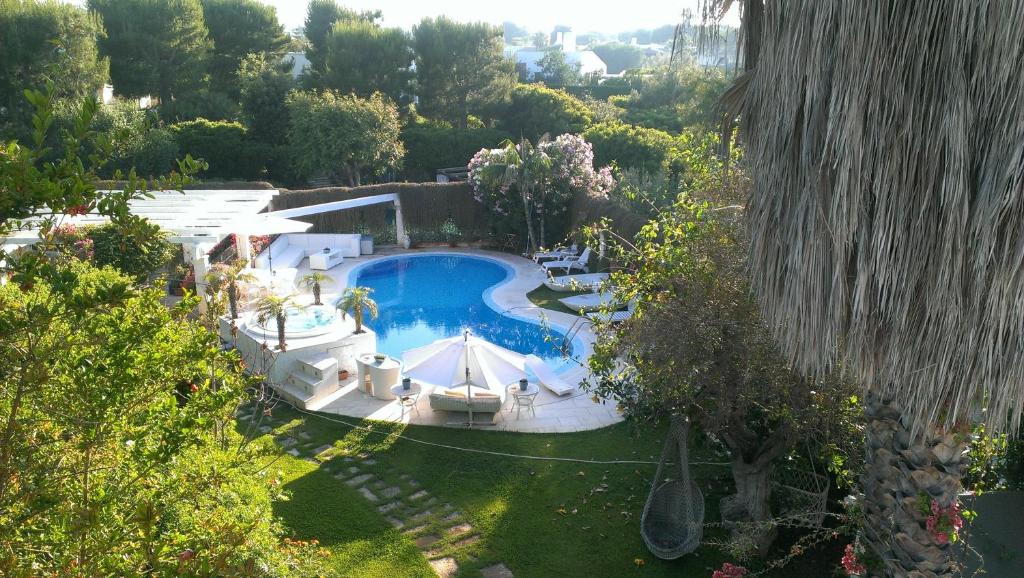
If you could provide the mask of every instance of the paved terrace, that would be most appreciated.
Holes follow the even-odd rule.
[[[504,253],[483,250],[438,248],[405,250],[396,248],[379,248],[375,255],[350,258],[327,272],[336,282],[325,288],[322,300],[326,303],[334,302],[347,285],[350,272],[360,265],[393,256],[435,253],[457,254],[490,258],[509,265],[516,274],[492,292],[492,299],[501,311],[508,311],[517,316],[539,321],[544,318],[549,326],[565,332],[578,320],[577,316],[539,308],[530,301],[525,295],[540,285],[546,277],[542,269],[530,259]],[[582,391],[577,386],[577,390],[560,398],[543,387],[535,401],[535,417],[525,410],[517,420],[515,412],[510,412],[512,401],[510,394],[501,412],[494,415],[495,426],[485,426],[489,429],[525,432],[568,432],[594,429],[610,425],[622,420],[614,401],[604,400],[594,401],[592,394]],[[353,377],[318,411],[352,417],[399,421],[402,411],[397,401],[378,400],[361,391]],[[418,402],[418,413],[407,411],[401,421],[411,424],[445,426],[450,421],[466,420],[466,413],[434,411],[429,407],[429,386],[425,386]],[[578,384],[590,375],[584,364],[593,351],[594,334],[588,322],[577,335],[583,346],[580,358],[560,375],[567,383]],[[298,279],[309,272],[308,259],[299,264]],[[490,414],[474,414],[477,421],[485,421]]]

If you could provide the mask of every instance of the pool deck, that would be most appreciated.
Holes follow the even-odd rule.
[[[396,256],[424,254],[454,254],[489,258],[504,263],[513,269],[515,276],[492,291],[491,298],[500,310],[522,318],[543,322],[565,333],[579,320],[577,316],[541,308],[533,304],[525,295],[543,283],[546,277],[542,268],[529,259],[505,253],[467,248],[439,248],[419,249],[379,248],[375,255],[350,258],[326,272],[335,282],[323,288],[323,302],[331,302],[347,287],[349,275],[356,267],[378,260]],[[501,412],[494,414],[493,425],[486,428],[496,430],[541,433],[584,431],[607,426],[622,420],[614,401],[595,399],[592,393],[581,390],[578,386],[572,393],[559,397],[542,387],[535,401],[535,416],[524,411],[518,420],[511,410],[512,398],[508,397]],[[404,416],[398,402],[378,400],[360,391],[353,377],[317,411],[353,417],[403,422],[419,425],[443,426],[466,419],[467,414],[430,410],[428,397],[429,387],[425,388],[418,401],[417,412],[407,411]],[[579,384],[590,376],[585,364],[593,350],[595,335],[589,322],[584,322],[576,335],[582,347],[579,359],[559,375],[568,383]],[[297,279],[310,272],[307,259],[299,267]],[[483,423],[490,414],[477,414],[476,420]],[[308,290],[300,290],[305,299],[312,300]],[[302,346],[297,341],[289,340],[291,347]]]

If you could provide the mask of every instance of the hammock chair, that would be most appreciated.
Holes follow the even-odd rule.
[[[702,536],[705,506],[702,493],[690,474],[688,456],[688,438],[689,420],[678,416],[673,416],[650,492],[643,511],[641,522],[641,534],[646,545],[652,554],[662,559],[675,559],[692,552],[699,546]],[[673,460],[678,468],[678,474],[668,478],[666,469]]]

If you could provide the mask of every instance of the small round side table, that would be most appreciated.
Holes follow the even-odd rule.
[[[540,391],[539,386],[535,383],[529,382],[526,390],[521,389],[518,382],[508,386],[508,392],[512,395],[513,403],[509,411],[516,410],[516,419],[519,419],[522,408],[528,408],[535,418],[534,402]]]
[[[413,382],[408,390],[403,389],[401,383],[395,385],[390,388],[391,393],[396,397],[402,409],[400,420],[403,419],[407,411],[415,413],[419,415],[417,403],[421,393],[422,389],[419,383]]]

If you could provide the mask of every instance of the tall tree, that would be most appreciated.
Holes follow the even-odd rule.
[[[356,20],[363,20],[371,23],[381,18],[380,10],[358,12],[340,5],[334,0],[310,0],[307,9],[307,15],[304,26],[304,35],[309,44],[307,55],[310,61],[313,77],[323,71],[326,61],[327,50],[326,45],[327,38],[336,23],[341,21]]]
[[[409,102],[411,95],[410,84],[413,74],[410,68],[413,56],[408,35],[400,28],[385,28],[363,19],[337,21],[325,39],[326,59],[318,80],[321,87],[345,93],[352,93],[365,98],[376,92],[381,92],[400,104]]]
[[[41,86],[45,79],[53,81],[57,96],[76,100],[96,90],[107,80],[108,62],[98,56],[97,40],[104,32],[98,19],[81,8],[60,2],[27,2],[20,0],[0,0],[0,132],[8,132],[27,137],[28,131],[25,121],[30,117],[31,106],[24,97],[23,90],[25,85]]]
[[[382,94],[376,93],[367,99],[326,91],[322,93],[293,92],[288,101],[290,117],[289,139],[293,150],[293,159],[297,169],[306,177],[324,175],[331,177],[343,177],[351,187],[361,184],[364,176],[379,175],[400,168],[404,150],[400,137],[399,113],[395,104]]]
[[[249,54],[262,54],[269,60],[277,60],[287,49],[290,39],[279,22],[275,7],[261,3],[257,0],[202,0],[203,15],[212,45],[212,52],[209,67],[212,88],[238,99],[237,73],[242,60]]]
[[[239,68],[238,76],[242,114],[250,137],[266,143],[280,143],[287,132],[289,124],[288,107],[286,103],[288,93],[294,88],[295,84],[286,64],[267,59],[264,54],[250,54],[242,62]]]
[[[469,114],[484,110],[506,100],[516,78],[513,63],[503,56],[502,28],[483,23],[459,23],[442,16],[423,19],[413,30],[419,102],[418,110],[425,116],[447,121],[459,128],[466,128]]]
[[[567,61],[565,52],[559,48],[555,48],[546,52],[544,56],[538,61],[539,71],[532,76],[534,81],[542,82],[549,86],[557,88],[582,84],[581,66],[579,62],[571,64]]]
[[[868,391],[863,541],[891,576],[953,576],[951,536],[926,521],[953,508],[960,487],[963,445],[957,429],[980,415],[986,432],[1017,431],[1024,409],[1024,315],[1020,249],[1024,243],[1024,99],[1024,77],[1017,72],[1024,64],[1024,4],[941,0],[918,6],[896,1],[865,3],[750,0],[744,3],[745,72],[726,101],[738,116],[753,183],[750,206],[752,284],[767,319],[797,369],[816,374],[843,365]],[[807,43],[807,30],[829,30],[830,43]]]
[[[133,97],[157,94],[165,111],[173,107],[173,97],[187,94],[204,88],[207,83],[207,70],[211,46],[199,0],[89,0],[88,7],[101,14],[107,37],[101,40],[100,47],[104,55],[110,58],[111,78],[117,93]]]

